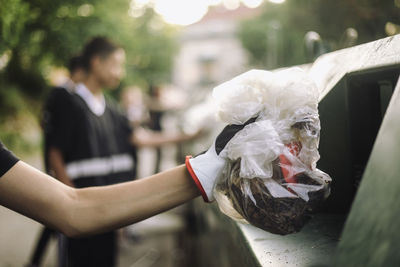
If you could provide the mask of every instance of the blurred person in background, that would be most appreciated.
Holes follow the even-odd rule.
[[[142,127],[149,123],[149,113],[145,103],[145,97],[143,92],[141,88],[134,86],[128,86],[123,89],[120,96],[120,103],[125,112],[128,119],[134,128],[137,127]]]
[[[41,122],[44,134],[44,160],[46,172],[54,176],[55,174],[49,163],[52,160],[53,156],[57,156],[57,149],[53,143],[53,139],[63,130],[63,123],[62,119],[69,113],[72,105],[73,95],[75,91],[76,85],[82,82],[86,76],[86,72],[83,66],[82,56],[76,56],[71,58],[69,65],[69,70],[70,76],[62,85],[54,87],[50,92],[44,104],[42,115],[42,120]],[[62,179],[66,177],[55,177],[69,186],[74,186],[69,179]]]
[[[149,114],[147,108],[145,104],[145,96],[141,88],[134,86],[128,86],[123,88],[120,94],[119,102],[124,112],[132,127],[132,128],[137,129],[144,127],[145,128],[149,121]],[[135,232],[131,229],[126,228],[122,228],[119,237],[121,242],[126,242],[126,241],[135,243],[140,242],[141,238],[140,234]],[[132,152],[132,156],[137,166],[139,165],[138,158],[138,152],[134,146]],[[136,178],[138,177],[138,171],[136,167],[135,172],[133,177]]]
[[[65,176],[58,177],[50,166],[49,162],[51,161],[54,156],[58,157],[57,150],[52,144],[52,137],[57,136],[62,128],[62,123],[63,113],[68,113],[71,107],[72,95],[74,93],[76,84],[77,84],[83,81],[86,74],[82,64],[82,58],[79,56],[75,56],[70,59],[68,66],[69,76],[62,85],[52,88],[44,103],[41,122],[44,140],[43,141],[44,146],[43,151],[44,164],[46,173],[58,179],[62,182],[70,186],[74,186],[69,179],[65,179]],[[27,266],[31,267],[40,266],[45,250],[51,237],[58,235],[59,241],[59,267],[63,266],[65,256],[63,252],[65,251],[63,248],[66,243],[62,241],[65,239],[61,234],[58,234],[48,227],[44,227],[40,235],[36,244],[29,263]]]
[[[161,95],[161,87],[151,84],[149,88],[149,98],[148,102],[149,114],[150,117],[149,122],[149,128],[153,131],[162,132],[162,119],[165,112],[165,109],[162,104],[160,99]],[[160,170],[162,156],[162,152],[161,147],[156,147],[155,150],[156,154],[156,158],[155,165],[153,173],[158,173]]]
[[[125,53],[122,48],[104,37],[96,37],[89,41],[84,48],[82,54],[82,63],[86,73],[82,83],[77,84],[72,99],[70,108],[60,119],[61,123],[60,132],[51,137],[54,153],[49,158],[49,165],[59,180],[68,185],[72,185],[78,188],[97,186],[104,186],[129,181],[135,178],[137,163],[133,152],[137,147],[146,146],[154,147],[169,143],[183,142],[193,139],[197,135],[168,135],[152,132],[142,129],[134,130],[128,119],[112,100],[105,97],[103,90],[117,88],[124,74]],[[116,232],[112,231],[87,238],[68,238],[67,244],[68,266],[85,266],[108,267],[115,266],[117,251],[117,239]]]
[[[177,88],[169,84],[159,85],[161,84],[150,84],[148,94],[146,98],[146,106],[148,110],[149,118],[147,125],[148,128],[155,132],[160,132],[171,130],[172,126],[168,124],[169,129],[165,129],[167,125],[166,122],[167,121],[173,124],[172,117],[176,120],[178,116],[177,111],[185,109],[186,100],[186,96]],[[162,158],[162,148],[160,147],[155,148],[156,156],[156,160],[153,173],[157,173],[161,170]],[[177,162],[181,162],[184,157],[179,157],[177,154]],[[177,125],[175,125],[175,129],[183,130]],[[177,146],[178,152],[182,143],[181,142]]]

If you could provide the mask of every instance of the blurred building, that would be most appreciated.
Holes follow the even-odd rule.
[[[180,50],[176,58],[173,75],[173,83],[179,88],[183,89],[190,94],[194,101],[199,100],[209,93],[213,86],[229,79],[246,70],[248,60],[245,51],[241,45],[240,41],[237,37],[238,24],[242,20],[258,14],[261,10],[248,8],[243,5],[234,10],[228,10],[222,6],[218,6],[211,8],[205,17],[200,21],[184,28],[181,35],[180,46]]]

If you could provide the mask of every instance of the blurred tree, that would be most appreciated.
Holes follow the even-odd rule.
[[[311,31],[318,33],[321,38],[320,43],[324,51],[336,50],[351,45],[363,43],[386,37],[400,32],[400,0],[338,0],[334,1],[312,0],[287,0],[282,4],[277,5],[266,1],[263,7],[264,11],[260,16],[243,22],[240,27],[238,34],[244,47],[249,53],[253,65],[270,69],[285,66],[302,64],[312,60],[307,54],[304,48],[304,36]]]
[[[0,51],[0,55],[4,53],[7,50],[13,47],[17,44],[19,40],[19,36],[24,28],[24,24],[29,20],[29,5],[21,0],[10,1],[8,0],[0,0],[0,14],[1,36]]]
[[[302,32],[298,30],[296,25],[293,25],[293,15],[290,9],[292,6],[287,3],[279,5],[269,3],[265,3],[264,7],[264,11],[260,16],[243,22],[239,28],[238,35],[245,49],[249,52],[250,58],[250,63],[258,67],[262,67],[270,69],[281,66],[299,64],[304,58],[303,51],[298,49],[299,42],[301,44],[304,36]],[[299,10],[294,13],[303,12]]]
[[[132,83],[133,81],[142,83],[150,79],[168,79],[171,67],[174,48],[174,30],[168,28],[149,8],[144,15],[138,18],[130,17],[128,13],[131,0],[71,0],[67,2],[60,0],[0,0],[0,23],[2,31],[2,37],[0,45],[0,55],[9,50],[10,58],[8,64],[0,70],[3,79],[9,84],[15,85],[31,96],[41,96],[46,87],[45,79],[50,66],[63,66],[72,55],[76,54],[87,40],[96,35],[104,35],[114,40],[125,48],[128,60],[127,77],[127,82]]]
[[[175,48],[175,28],[167,25],[155,14],[151,8],[145,7],[142,16],[136,17],[130,16],[129,11],[134,1],[128,0],[0,0],[0,123],[7,118],[15,119],[20,116],[16,113],[26,112],[26,101],[30,101],[30,112],[38,113],[42,97],[46,94],[49,88],[49,75],[54,67],[65,66],[70,57],[78,53],[87,40],[97,35],[106,36],[123,46],[127,55],[127,75],[123,83],[130,84],[146,85],[152,83],[169,81]]]
[[[143,15],[136,19],[135,27],[131,33],[130,40],[127,40],[126,45],[130,47],[129,51],[130,55],[127,62],[127,71],[130,77],[126,82],[131,84],[134,83],[141,85],[143,88],[147,88],[151,84],[158,84],[166,82],[170,82],[173,60],[177,50],[176,35],[176,28],[166,25],[158,15],[156,15],[153,9],[147,8]]]

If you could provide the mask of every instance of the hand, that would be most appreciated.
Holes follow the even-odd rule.
[[[215,184],[221,173],[226,163],[226,159],[219,156],[221,152],[236,133],[243,129],[248,124],[254,122],[257,118],[253,118],[241,125],[229,125],[225,127],[217,137],[210,148],[205,153],[195,156],[196,157],[187,156],[185,163],[190,174],[200,191],[205,202],[211,202],[214,200],[213,191]]]

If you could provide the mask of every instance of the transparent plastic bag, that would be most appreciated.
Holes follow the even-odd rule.
[[[228,163],[214,190],[214,195],[222,212],[234,219],[243,222],[247,222],[270,232],[278,234],[286,234],[299,231],[309,217],[309,213],[316,209],[329,194],[331,178],[315,167],[319,157],[318,149],[320,126],[318,114],[318,92],[314,84],[302,70],[297,67],[275,72],[253,70],[245,73],[215,88],[213,94],[216,99],[219,118],[226,123],[233,124],[243,123],[251,118],[257,117],[256,121],[248,125],[233,137],[220,155],[228,159]]]

